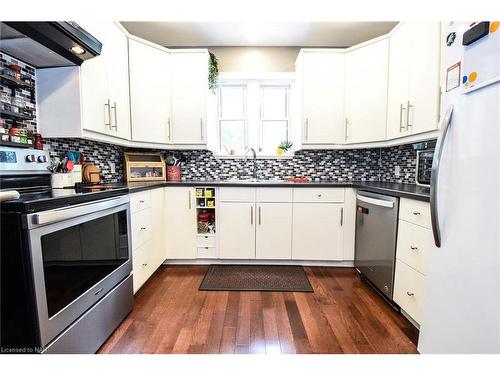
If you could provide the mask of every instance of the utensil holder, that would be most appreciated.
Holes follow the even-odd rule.
[[[74,186],[72,175],[71,173],[53,173],[51,176],[51,187],[55,189],[62,188],[64,188]]]
[[[180,166],[167,166],[167,180],[172,181],[181,181],[181,170]]]

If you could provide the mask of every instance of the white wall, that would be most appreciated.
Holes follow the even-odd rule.
[[[212,47],[208,50],[215,54],[218,59],[220,72],[295,72],[295,61],[299,52],[300,48],[296,47]]]

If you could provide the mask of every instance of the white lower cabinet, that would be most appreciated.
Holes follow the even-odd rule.
[[[255,259],[255,202],[219,202],[219,222],[218,226],[219,234],[219,250],[220,258],[239,259]],[[220,195],[223,196],[222,192]]]
[[[343,260],[343,204],[331,203],[293,203],[292,250],[292,259],[301,260]]]
[[[165,222],[164,227],[166,246],[166,259],[193,259],[197,257],[196,238],[196,230],[194,188],[190,187],[167,187],[165,190]]]
[[[149,191],[134,193],[130,195],[131,209],[131,239],[133,266],[133,275],[134,293],[141,287],[154,272],[165,260],[165,253],[164,232],[162,227],[165,215],[164,206],[164,189],[159,188]]]
[[[396,259],[396,265],[393,298],[396,303],[417,323],[420,324],[421,320],[425,276],[398,259]]]
[[[424,297],[423,293],[427,266],[427,254],[430,248],[432,237],[430,225],[429,203],[408,199],[402,198],[400,202],[399,218],[394,285],[393,299],[401,308],[408,315],[417,323],[421,325],[421,314]]]
[[[256,259],[291,259],[292,255],[292,203],[257,203],[256,249]]]

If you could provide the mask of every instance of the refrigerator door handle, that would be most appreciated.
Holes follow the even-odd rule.
[[[430,189],[430,205],[431,221],[434,240],[436,247],[441,247],[441,232],[439,224],[437,194],[437,187],[439,175],[441,158],[446,138],[451,122],[453,111],[453,105],[450,105],[447,110],[444,119],[443,118],[441,133],[437,140],[435,152],[432,164],[432,169]]]

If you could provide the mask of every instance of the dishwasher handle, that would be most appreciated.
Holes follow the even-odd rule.
[[[359,201],[374,205],[393,209],[394,207],[394,202],[390,201],[387,201],[373,198],[364,196],[358,194],[357,197]]]

